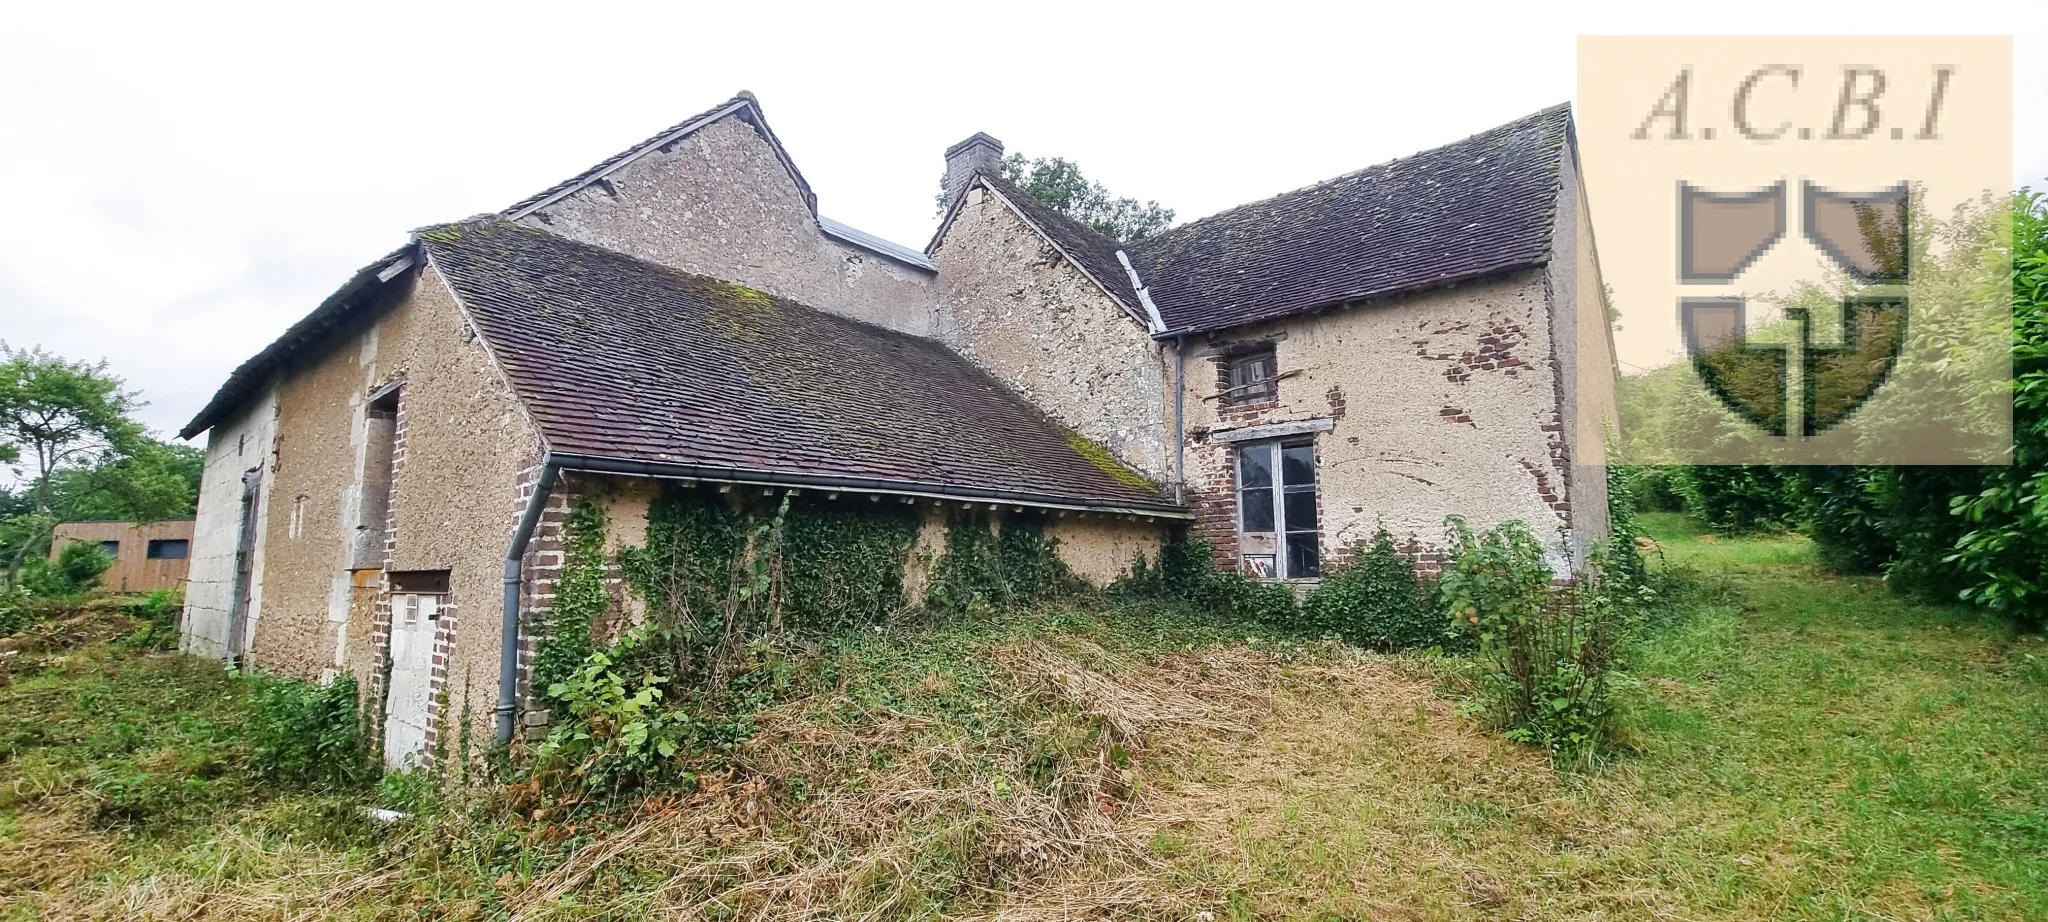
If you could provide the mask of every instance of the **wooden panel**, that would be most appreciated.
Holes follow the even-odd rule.
[[[172,559],[151,559],[147,557],[148,543],[153,540],[184,540],[189,551],[194,522],[186,519],[142,524],[122,522],[66,522],[56,526],[51,551],[53,562],[67,544],[82,541],[96,544],[111,541],[120,544],[114,564],[103,576],[103,586],[118,592],[145,592],[165,588],[183,591],[189,570],[189,557]]]

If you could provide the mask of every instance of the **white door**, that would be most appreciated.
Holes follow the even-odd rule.
[[[417,762],[426,740],[431,683],[433,644],[438,612],[439,595],[425,594],[393,595],[390,640],[391,662],[384,734],[384,753],[387,769],[401,770]]]

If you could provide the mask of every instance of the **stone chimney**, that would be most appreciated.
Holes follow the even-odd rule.
[[[999,176],[1003,150],[1003,143],[983,133],[976,134],[948,148],[945,153],[946,171],[942,182],[948,207],[964,192],[973,175],[979,171]]]

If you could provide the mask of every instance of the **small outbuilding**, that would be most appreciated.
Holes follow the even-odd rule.
[[[109,521],[59,523],[55,528],[50,558],[54,562],[65,546],[77,542],[97,543],[115,562],[103,576],[103,586],[120,592],[146,592],[158,589],[183,589],[187,579],[189,550],[194,531],[194,519],[179,519],[145,523]]]

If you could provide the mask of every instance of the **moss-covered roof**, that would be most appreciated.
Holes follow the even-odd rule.
[[[694,275],[520,225],[487,220],[423,230],[419,243],[477,323],[554,452],[606,459],[802,477],[849,478],[946,495],[1030,498],[1045,502],[1178,512],[1152,483],[1114,461],[1105,450],[1072,436],[974,365],[935,342],[827,313],[734,283]]]
[[[1353,302],[1393,296],[1547,262],[1570,116],[1569,106],[1559,105],[1457,142],[1216,214],[1124,246],[1170,331],[1206,331],[1253,323]]]

